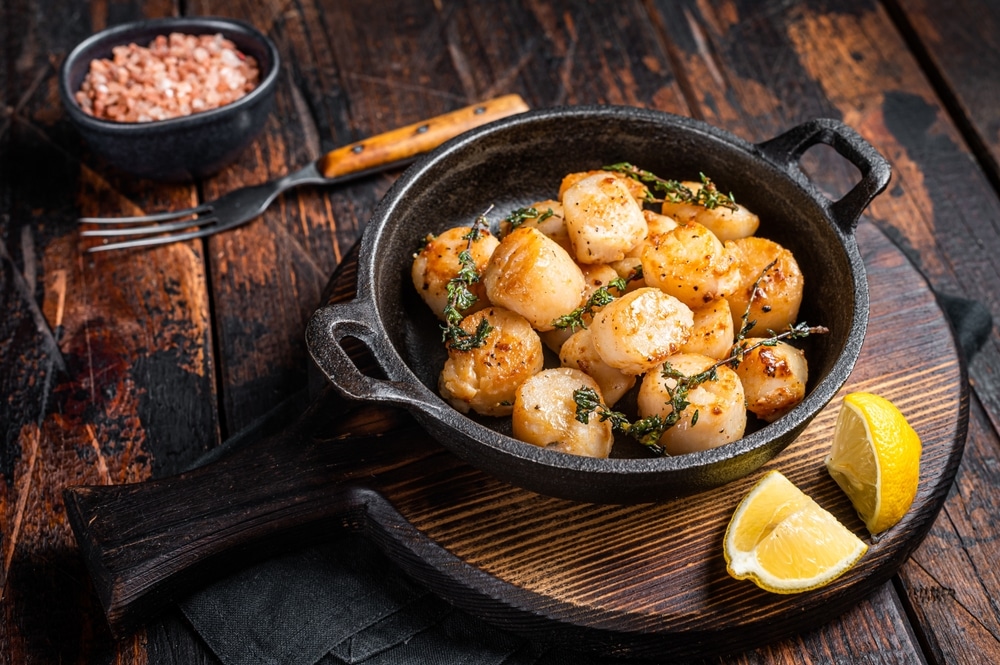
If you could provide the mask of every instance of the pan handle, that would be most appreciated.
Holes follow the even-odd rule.
[[[373,402],[382,402],[419,410],[433,416],[444,416],[443,409],[433,401],[428,399],[423,385],[415,380],[393,380],[402,375],[403,370],[394,363],[395,352],[386,336],[378,332],[379,326],[372,320],[374,307],[368,302],[361,298],[350,301],[329,304],[318,309],[311,318],[306,330],[307,347],[315,363],[338,391],[349,399]],[[389,377],[385,379],[369,376],[359,369],[343,346],[344,338],[354,338],[364,343]]]
[[[808,148],[821,143],[830,146],[859,169],[862,175],[860,182],[839,200],[829,203],[827,207],[832,218],[845,233],[852,234],[861,214],[874,198],[886,188],[891,176],[891,167],[887,159],[852,128],[835,119],[819,118],[801,124],[774,138],[757,145],[758,149],[768,158],[796,180],[812,188],[811,184],[799,167],[799,160]],[[820,196],[820,201],[827,198]]]

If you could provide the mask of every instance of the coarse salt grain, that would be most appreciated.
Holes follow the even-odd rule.
[[[75,97],[84,112],[98,118],[121,122],[146,122],[174,118],[223,106],[243,97],[258,85],[260,73],[256,60],[239,52],[233,43],[221,35],[192,35],[173,33],[158,36],[145,48],[132,43],[112,48],[112,59],[93,60],[87,75]]]

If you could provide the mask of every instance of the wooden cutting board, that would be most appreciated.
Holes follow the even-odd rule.
[[[856,234],[867,266],[871,295],[871,317],[861,357],[844,391],[867,390],[890,398],[904,412],[924,442],[920,483],[915,503],[902,522],[873,543],[847,500],[822,467],[841,400],[835,399],[784,452],[750,476],[713,491],[665,503],[625,506],[584,504],[541,496],[503,483],[457,459],[419,429],[407,414],[381,405],[346,405],[327,389],[292,429],[187,474],[130,486],[72,488],[66,491],[67,510],[112,628],[122,632],[183,591],[217,576],[221,564],[293,544],[318,540],[335,524],[363,530],[408,572],[457,605],[500,626],[533,637],[611,655],[665,658],[724,653],[758,646],[820,624],[850,608],[891,577],[926,534],[942,506],[961,459],[968,419],[968,397],[964,366],[949,325],[928,285],[897,247],[871,224],[861,223]],[[721,547],[726,525],[741,498],[769,469],[778,469],[872,545],[858,565],[827,588],[796,595],[773,595],[727,575]],[[353,295],[356,256],[350,256],[331,282],[332,300]],[[368,365],[358,348],[359,366]]]

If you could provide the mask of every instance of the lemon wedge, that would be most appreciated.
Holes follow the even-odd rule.
[[[737,579],[749,579],[767,591],[786,594],[806,591],[826,585],[851,568],[867,550],[867,545],[778,471],[770,471],[755,486],[742,501],[730,521],[724,540],[724,554],[729,574]]]
[[[835,427],[832,448],[825,461],[829,473],[849,498],[872,536],[883,532],[900,521],[912,504],[917,490],[922,446],[919,437],[896,406],[887,399],[870,393],[854,392],[845,396]]]

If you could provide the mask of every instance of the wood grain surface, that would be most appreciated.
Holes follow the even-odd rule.
[[[834,400],[781,455],[759,471],[719,489],[678,500],[634,506],[595,505],[549,498],[506,484],[454,457],[406,418],[364,420],[366,414],[398,415],[382,406],[347,404],[327,390],[289,430],[187,473],[153,482],[117,486],[72,488],[66,496],[69,516],[109,620],[120,634],[148,620],[163,602],[212,581],[235,551],[266,551],[312,541],[338,523],[364,529],[404,568],[457,605],[515,631],[569,648],[587,647],[610,656],[670,658],[727,653],[772,642],[826,622],[862,600],[896,572],[930,528],[953,481],[964,448],[968,417],[968,395],[963,366],[948,323],[927,283],[883,233],[866,223],[857,232],[869,272],[871,323],[858,364],[843,391],[864,390],[887,396],[903,410],[923,441],[919,492],[901,524],[874,540],[860,564],[827,588],[794,596],[770,594],[728,576],[721,553],[723,534],[738,502],[767,470],[778,469],[860,535],[866,532],[846,498],[823,469],[841,402]],[[334,277],[331,301],[353,297],[356,253],[351,253]]]
[[[836,116],[854,127],[893,162],[893,183],[870,207],[866,218],[897,243],[939,293],[975,299],[1000,316],[1000,202],[997,197],[996,35],[1000,34],[994,3],[984,0],[937,3],[920,0],[693,0],[602,3],[573,0],[505,0],[489,3],[419,0],[262,2],[9,0],[0,11],[0,349],[1,423],[0,482],[0,651],[13,662],[216,663],[178,616],[168,614],[122,642],[110,638],[68,525],[60,492],[68,485],[124,482],[174,474],[307,386],[307,362],[302,332],[328,278],[397,174],[390,173],[336,189],[307,188],[280,198],[262,219],[221,237],[134,254],[81,257],[73,219],[80,214],[122,214],[181,208],[236,188],[282,175],[341,145],[502,93],[520,93],[532,107],[607,102],[632,104],[700,117],[756,142],[815,116]],[[178,14],[216,14],[247,19],[278,42],[284,64],[275,109],[262,136],[235,163],[213,178],[191,184],[165,185],[131,179],[97,160],[80,141],[60,108],[55,82],[61,60],[76,43],[98,29],[134,19]],[[972,393],[966,454],[940,514],[923,543],[888,583],[832,623],[734,656],[725,662],[994,662],[1000,659],[1000,613],[997,609],[1000,493],[1000,339],[995,330],[967,368]],[[817,149],[804,157],[814,180],[833,194],[848,190],[856,175],[839,159]]]

